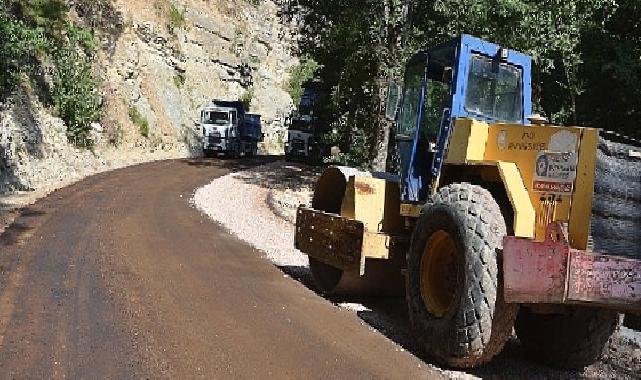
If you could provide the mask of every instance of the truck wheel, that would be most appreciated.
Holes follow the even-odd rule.
[[[414,231],[407,257],[406,295],[411,324],[424,351],[440,363],[455,367],[473,367],[486,363],[499,353],[511,335],[518,306],[505,303],[502,292],[502,280],[500,275],[498,251],[502,248],[502,240],[506,233],[506,225],[497,203],[489,192],[482,187],[465,183],[449,185],[441,189],[425,207]]]
[[[620,319],[618,313],[607,310],[577,307],[572,309],[569,314],[535,314],[530,309],[523,307],[520,311],[516,320],[515,329],[518,337],[525,349],[534,356],[553,366],[565,369],[580,369],[593,363],[600,357],[608,343],[611,336],[617,328]]]
[[[636,330],[641,331],[641,315],[626,314],[624,324],[628,328]]]

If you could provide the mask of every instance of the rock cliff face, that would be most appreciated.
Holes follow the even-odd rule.
[[[92,152],[75,148],[66,141],[64,123],[41,105],[28,87],[22,88],[0,111],[0,192],[56,186],[94,172],[145,160],[199,155],[200,131],[195,125],[202,105],[211,98],[236,100],[243,97],[251,100],[251,112],[261,114],[266,138],[261,150],[271,153],[282,151],[284,117],[292,110],[292,100],[285,90],[289,69],[298,62],[292,54],[296,36],[290,27],[282,23],[279,14],[280,6],[270,0],[251,1],[247,0],[106,0],[94,2],[71,2],[70,18],[94,29],[101,48],[96,61],[96,67],[102,79],[103,115],[101,122],[94,125],[95,148]],[[146,121],[149,133],[141,133],[141,121]]]

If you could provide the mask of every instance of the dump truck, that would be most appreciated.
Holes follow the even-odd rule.
[[[201,112],[202,141],[203,153],[206,157],[221,154],[232,157],[238,157],[242,155],[248,157],[256,155],[258,150],[258,144],[263,138],[260,115],[246,113],[244,105],[241,101],[213,100],[205,104]]]
[[[312,121],[311,115],[303,115],[298,112],[293,112],[288,121],[287,132],[287,138],[284,147],[286,160],[291,161],[295,160],[302,161],[313,161],[313,157],[317,156],[315,149],[317,140]]]
[[[324,131],[320,126],[320,121],[314,114],[314,108],[317,101],[322,95],[320,83],[317,79],[305,83],[303,92],[298,109],[293,111],[287,119],[287,136],[284,146],[286,160],[291,161],[301,161],[313,164],[318,163],[327,152],[327,147],[322,143],[321,136]]]
[[[464,34],[439,46],[417,52],[406,64],[403,86],[390,86],[387,116],[396,121],[395,140],[399,168],[397,173],[373,173],[345,167],[329,167],[317,180],[311,205],[298,207],[294,245],[309,257],[310,270],[319,290],[325,293],[359,294],[405,294],[411,328],[423,352],[440,364],[460,368],[475,367],[488,362],[500,352],[514,330],[525,350],[555,367],[580,368],[595,362],[620,323],[620,312],[641,313],[641,164],[638,147],[603,140],[598,129],[553,125],[532,114],[531,56]]]

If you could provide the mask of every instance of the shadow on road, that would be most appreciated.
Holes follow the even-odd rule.
[[[256,156],[256,157],[233,159],[227,159],[223,157],[207,158],[203,157],[191,158],[182,160],[190,166],[202,168],[203,167],[212,167],[228,169],[234,171],[241,171],[261,165],[276,161],[282,157],[279,156]]]
[[[508,342],[503,350],[493,361],[482,367],[463,371],[452,369],[452,375],[464,373],[486,379],[579,379],[607,377],[621,379],[633,379],[640,378],[641,374],[636,366],[629,366],[624,356],[626,350],[622,350],[614,345],[600,362],[583,371],[572,371],[558,370],[532,360],[522,348],[517,338],[513,336]],[[421,352],[411,330],[405,301],[403,297],[354,297],[324,295],[315,284],[309,268],[300,266],[279,266],[279,269],[308,288],[337,306],[354,310],[360,319],[407,351],[433,365],[438,366]]]
[[[296,191],[302,188],[313,188],[318,177],[324,169],[324,167],[318,166],[310,166],[298,163],[290,163],[285,162],[276,171],[269,167],[261,168],[257,168],[263,170],[256,170],[246,173],[239,173],[238,178],[247,183],[260,186],[267,189],[280,190],[289,190]],[[271,157],[272,162],[279,160],[283,161],[283,157]]]

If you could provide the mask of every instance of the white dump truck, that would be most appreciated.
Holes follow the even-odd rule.
[[[204,156],[212,156],[220,154],[232,157],[238,157],[242,155],[247,157],[256,155],[258,150],[258,144],[263,138],[261,127],[260,115],[246,113],[242,102],[236,101],[212,100],[202,108],[200,124],[203,137],[202,144]]]
[[[286,159],[289,160],[297,159],[306,160],[310,158],[313,139],[314,135],[311,122],[311,116],[307,115],[301,115],[296,112],[294,112],[289,123],[287,134],[287,139],[284,147]]]

